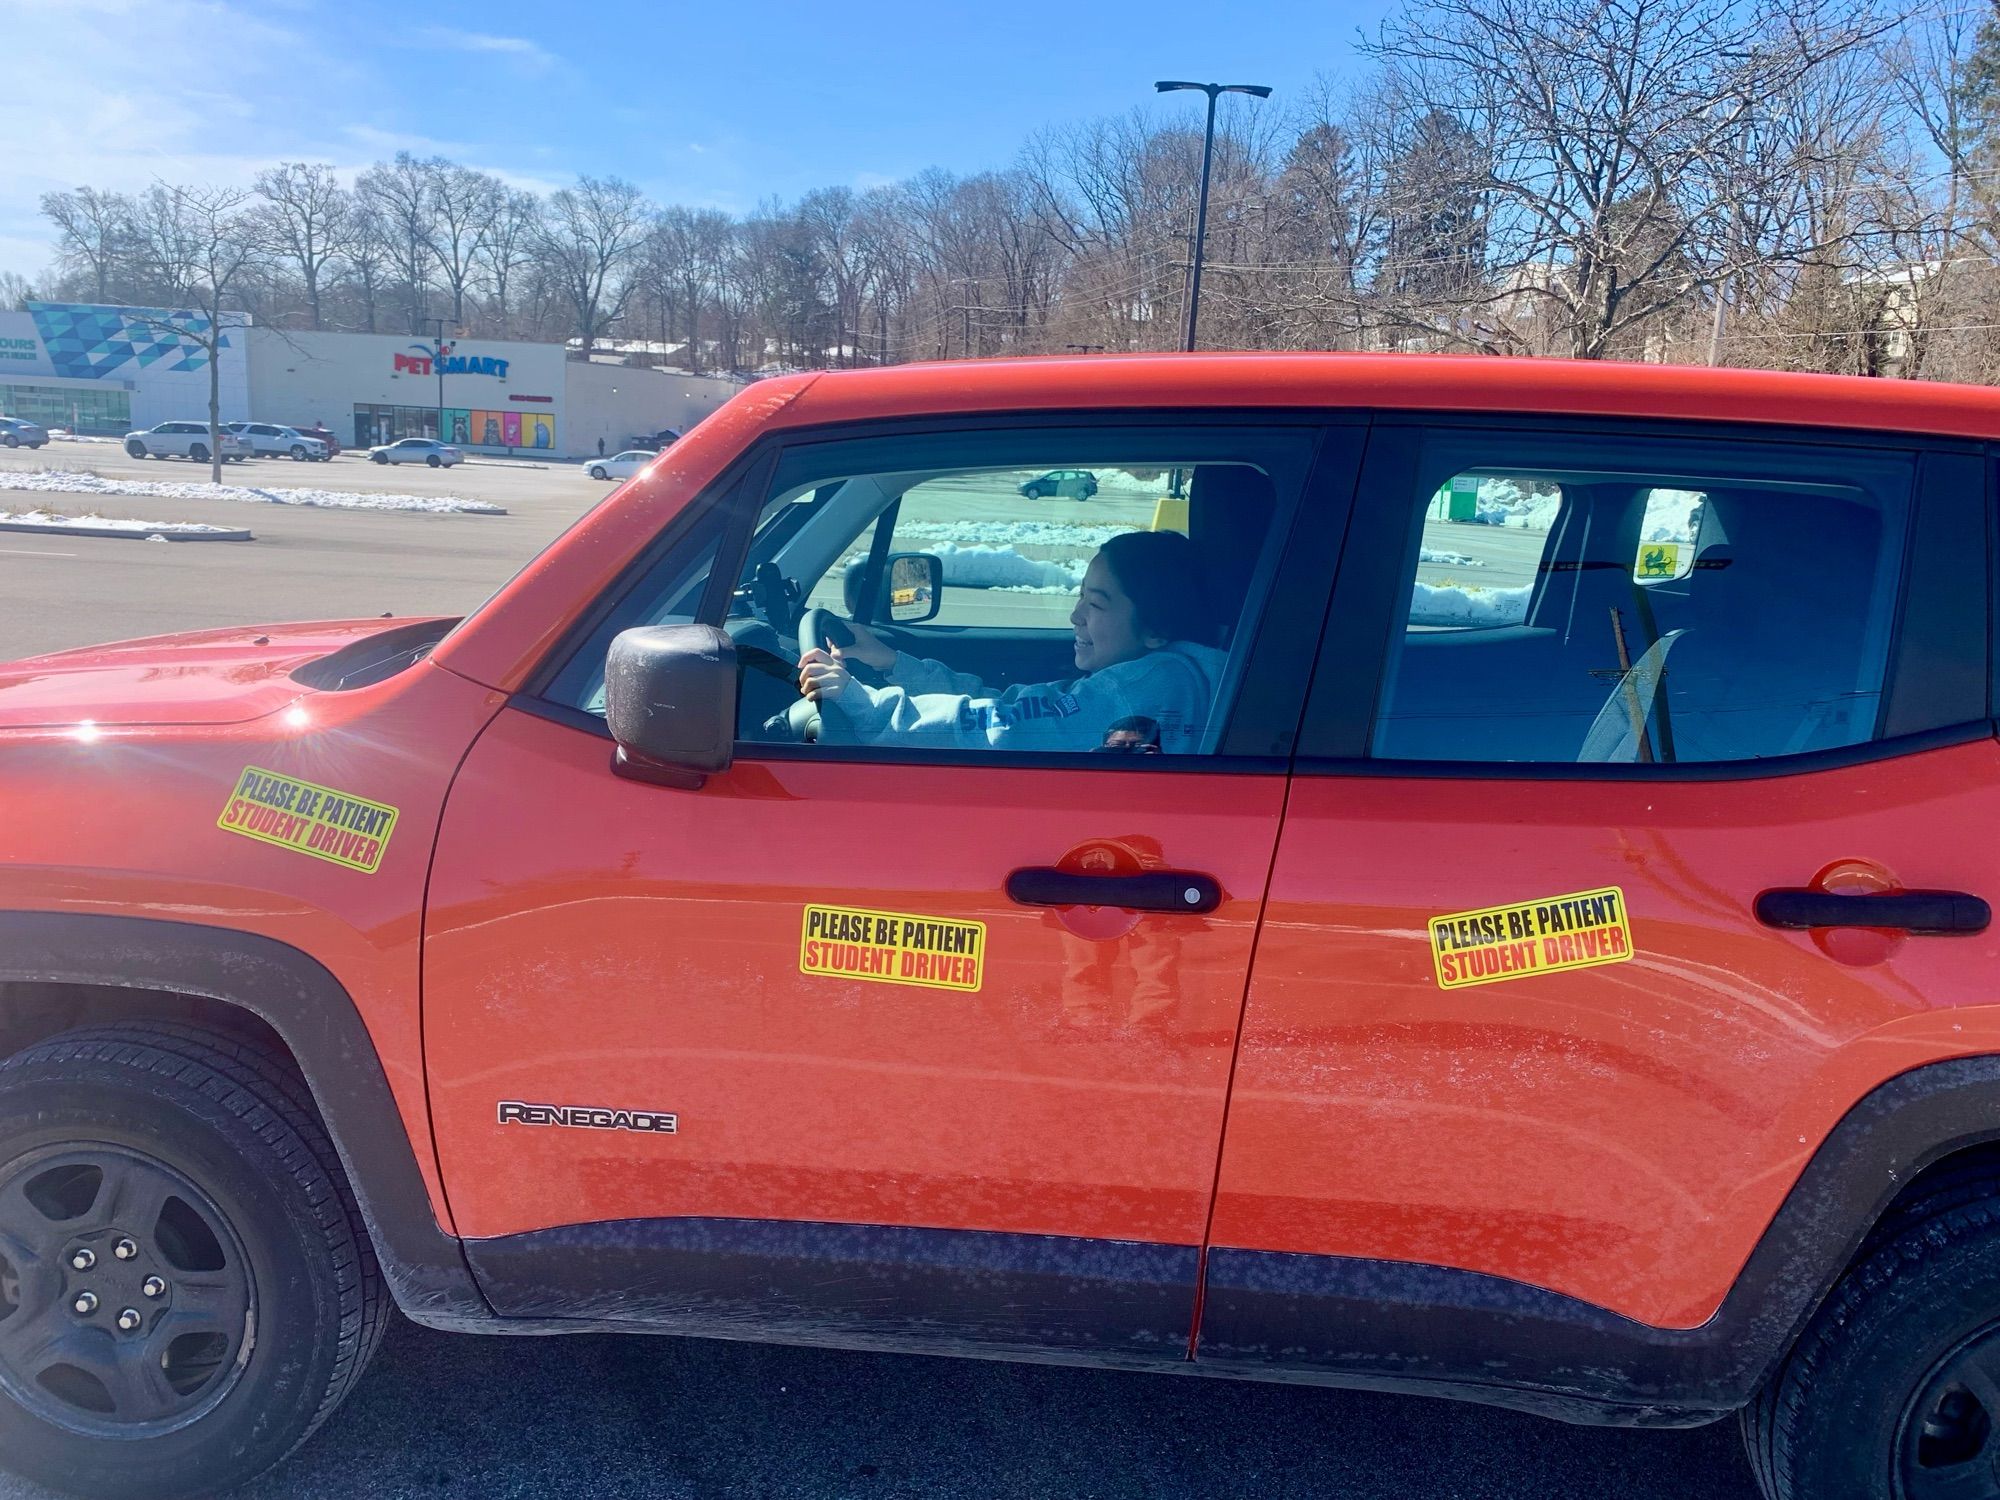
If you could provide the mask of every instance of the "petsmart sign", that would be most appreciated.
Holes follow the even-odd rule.
[[[506,380],[509,360],[457,353],[455,344],[441,341],[434,347],[423,344],[411,344],[416,354],[398,353],[393,355],[393,372],[425,376],[438,375],[480,375]]]

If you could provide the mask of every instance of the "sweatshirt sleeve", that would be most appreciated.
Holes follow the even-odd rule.
[[[997,696],[964,675],[938,671],[953,681],[973,681],[977,692],[911,691],[899,669],[897,684],[872,690],[857,683],[832,702],[844,714],[853,737],[863,744],[919,747],[1032,750],[1093,750],[1099,747],[1110,723],[1146,709],[1134,698],[1130,676],[1113,669],[1070,682],[1016,686]]]
[[[954,672],[937,660],[919,658],[899,650],[886,677],[888,682],[913,694],[949,694],[975,696],[987,692],[982,680],[973,674]]]

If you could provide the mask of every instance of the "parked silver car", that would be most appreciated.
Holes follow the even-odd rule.
[[[289,457],[295,461],[325,461],[331,456],[326,443],[286,425],[254,422],[229,422],[221,425],[245,443],[253,456]]]
[[[372,447],[367,451],[370,460],[379,464],[424,463],[431,467],[451,467],[462,461],[463,454],[456,447],[426,438],[405,438],[389,444]]]
[[[183,457],[198,462],[208,462],[211,456],[209,429],[205,422],[180,420],[163,422],[152,429],[129,432],[123,440],[124,451],[133,458]],[[249,455],[249,449],[241,439],[225,428],[217,434],[217,452],[224,461],[241,462]]]
[[[25,447],[36,450],[48,441],[49,434],[43,427],[23,419],[0,416],[0,445],[8,448]]]

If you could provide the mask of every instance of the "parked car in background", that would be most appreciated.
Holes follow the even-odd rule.
[[[311,425],[292,424],[294,428],[305,436],[316,439],[325,444],[329,456],[338,456],[342,450],[342,446],[334,433],[322,424],[315,423]]]
[[[663,428],[656,432],[648,434],[637,434],[627,439],[626,445],[627,449],[643,449],[650,453],[656,453],[671,445],[681,437],[679,429]]]
[[[641,470],[657,456],[655,451],[639,448],[632,448],[609,457],[592,460],[587,466],[587,472],[591,478],[599,480],[630,478]]]
[[[135,458],[183,457],[198,462],[208,462],[214,451],[225,461],[242,462],[251,453],[244,441],[225,427],[217,433],[216,450],[211,450],[208,424],[197,421],[166,421],[151,429],[129,432],[122,443],[127,454]]]
[[[1019,493],[1028,498],[1070,498],[1080,501],[1088,500],[1097,492],[1098,482],[1094,473],[1085,470],[1067,469],[1050,471],[1019,486]]]
[[[48,441],[48,432],[40,425],[18,418],[0,416],[0,446],[11,448],[24,446],[36,450]]]
[[[224,424],[224,428],[241,439],[255,456],[288,456],[295,461],[325,461],[332,455],[324,443],[291,427],[268,423],[233,422]]]
[[[424,463],[431,467],[451,467],[462,461],[463,454],[456,447],[427,438],[405,438],[389,444],[372,447],[367,451],[370,461],[380,464]]]

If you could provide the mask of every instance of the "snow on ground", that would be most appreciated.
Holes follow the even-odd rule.
[[[1705,497],[1701,491],[1656,488],[1649,492],[1642,541],[1650,543],[1693,543],[1699,526],[1701,506]]]
[[[1553,527],[1561,504],[1560,491],[1552,489],[1546,493],[1533,493],[1509,479],[1481,478],[1478,483],[1477,502],[1477,519],[1481,524],[1547,531]]]
[[[116,444],[118,439],[110,437],[76,434],[61,428],[49,428],[48,432],[51,440],[93,444]]]
[[[1465,567],[1485,567],[1484,561],[1461,554],[1424,547],[1420,549],[1420,562],[1439,565]]]
[[[1012,546],[960,546],[944,541],[928,549],[943,561],[945,583],[950,585],[1045,593],[1071,594],[1079,587],[1087,563],[1080,559],[1067,562],[1035,560],[1022,555]]]
[[[237,485],[185,482],[159,482],[105,478],[96,474],[45,469],[31,472],[0,470],[0,490],[219,501],[348,509],[503,515],[505,508],[486,502],[450,496],[424,496],[349,492],[310,488],[259,488]]]
[[[0,511],[0,525],[11,527],[85,528],[91,531],[151,535],[163,533],[196,534],[231,533],[241,529],[187,521],[153,522],[127,518],[113,518],[90,514],[71,516],[38,509],[24,512]]]
[[[1525,618],[1532,587],[1504,588],[1470,588],[1454,585],[1433,586],[1419,581],[1416,585],[1409,623],[1424,626],[1491,626],[1518,623]]]
[[[1093,551],[1113,536],[1134,529],[1131,524],[1097,524],[1034,520],[989,520],[968,519],[943,522],[899,521],[895,533],[896,540],[944,541],[996,547],[1011,547],[1024,545],[1073,547]]]

